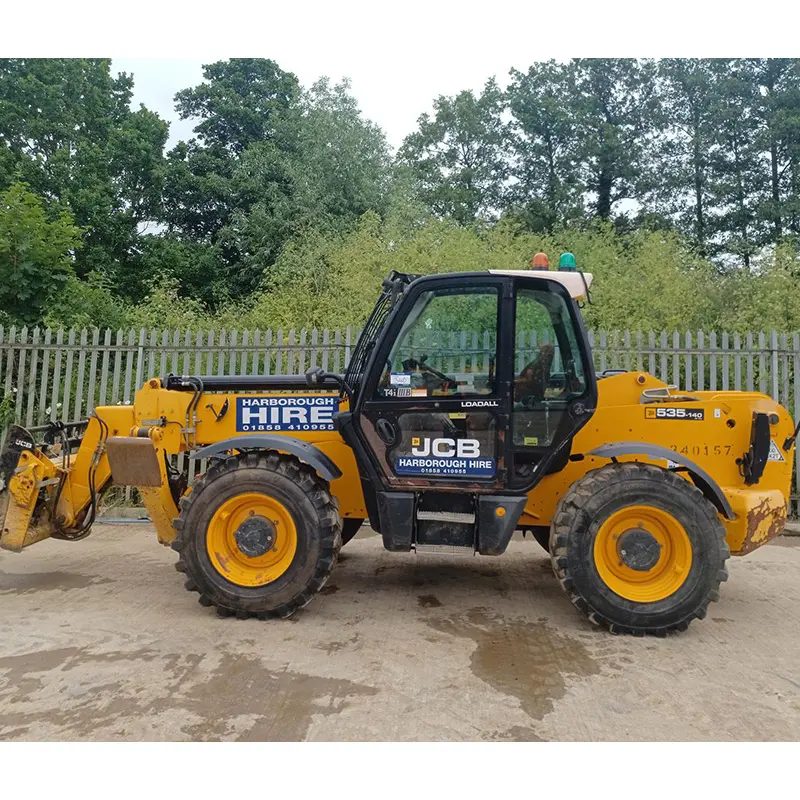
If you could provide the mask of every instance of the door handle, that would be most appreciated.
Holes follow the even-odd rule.
[[[395,426],[388,420],[384,418],[379,418],[376,423],[376,429],[379,437],[385,444],[390,445],[394,444],[397,438]]]

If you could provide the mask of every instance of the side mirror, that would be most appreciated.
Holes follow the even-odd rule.
[[[327,372],[320,367],[313,367],[305,373],[306,385],[311,388],[316,388],[331,389],[333,384],[346,394],[352,404],[352,390],[344,381],[343,376],[335,373]]]
[[[318,387],[323,384],[327,374],[322,367],[311,367],[305,374],[306,385],[310,387]]]

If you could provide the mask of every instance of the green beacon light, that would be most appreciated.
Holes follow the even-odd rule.
[[[571,252],[563,252],[560,257],[558,267],[558,271],[574,271],[577,269],[575,257]]]

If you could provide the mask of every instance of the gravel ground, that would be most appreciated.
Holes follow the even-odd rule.
[[[182,578],[173,570],[174,552],[158,545],[150,524],[98,524],[91,538],[79,543],[45,541],[21,555],[0,553],[0,739],[123,740],[795,740],[800,739],[800,617],[800,539],[785,537],[730,565],[730,579],[706,619],[665,640],[615,637],[590,625],[574,610],[556,582],[545,554],[531,539],[513,541],[507,554],[496,559],[392,554],[383,550],[379,538],[366,528],[346,548],[323,594],[289,621],[219,619],[182,588]]]

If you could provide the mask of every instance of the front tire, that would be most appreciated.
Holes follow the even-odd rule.
[[[665,635],[669,631],[686,629],[692,620],[705,618],[708,604],[719,599],[719,584],[728,578],[725,563],[730,554],[723,525],[714,507],[697,488],[677,474],[646,463],[615,463],[590,472],[572,486],[560,502],[551,526],[550,545],[553,570],[575,606],[594,623],[606,627],[613,633]]]
[[[186,574],[185,589],[200,593],[199,602],[206,606],[215,605],[220,616],[288,617],[309,603],[325,584],[331,573],[340,549],[342,524],[336,504],[325,483],[312,468],[293,457],[271,451],[230,456],[217,462],[196,481],[191,491],[181,499],[179,516],[175,521],[177,536],[172,546],[180,555],[175,569]]]

